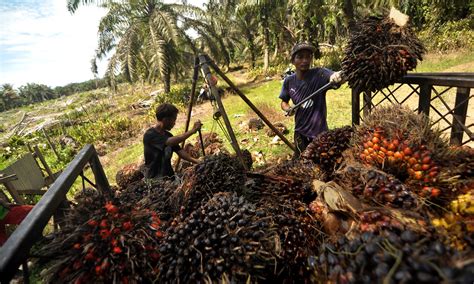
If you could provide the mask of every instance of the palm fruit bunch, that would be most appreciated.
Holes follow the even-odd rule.
[[[322,133],[315,138],[307,147],[301,155],[302,159],[310,160],[318,164],[323,171],[327,174],[328,178],[332,177],[333,173],[342,162],[342,152],[350,147],[350,142],[354,129],[349,126],[345,126],[345,127],[333,129]]]
[[[370,169],[359,174],[360,182],[356,182],[350,189],[355,196],[363,197],[363,199],[370,200],[376,203],[387,205],[394,208],[413,209],[418,205],[417,196],[412,192],[408,186],[393,176],[385,173],[386,172]],[[356,169],[350,167],[346,170],[350,173],[357,173]]]
[[[320,245],[323,238],[323,234],[320,229],[321,225],[312,215],[308,205],[298,200],[285,199],[279,198],[262,198],[258,204],[259,207],[273,217],[274,226],[276,227],[279,238],[278,245],[281,249],[278,253],[277,282],[283,282],[290,279],[295,282],[304,282],[309,278],[310,272],[307,268],[306,262],[307,258],[319,250]]]
[[[194,282],[218,282],[239,283],[248,281],[253,282],[261,282],[270,281],[273,277],[276,265],[275,248],[275,229],[268,214],[234,193],[217,193],[208,202],[198,208],[182,221],[168,228],[164,241],[161,245],[159,251],[161,255],[158,281],[162,283],[169,282],[185,283]]]
[[[386,208],[372,208],[374,209],[365,210],[359,213],[358,216],[359,220],[358,225],[358,230],[361,232],[376,232],[382,230],[397,230],[401,231],[410,229],[414,230],[418,232],[424,232],[427,222],[425,218],[413,214],[409,215],[404,215],[399,211],[389,210]]]
[[[285,161],[267,170],[267,175],[279,176],[293,178],[301,180],[305,182],[310,182],[314,180],[314,179],[323,180],[327,179],[324,173],[320,168],[320,167],[310,160],[300,159],[298,160],[293,160]]]
[[[46,241],[39,251],[40,261],[46,268],[41,273],[42,277],[46,282],[59,283],[71,282],[78,283],[103,282],[150,282],[155,280],[159,257],[158,250],[159,240],[163,235],[161,222],[156,212],[138,207],[133,203],[126,203],[114,197],[112,193],[103,193],[94,190],[90,191],[76,198],[78,203],[71,210],[66,221],[51,241]]]
[[[220,153],[228,153],[224,146],[222,141],[215,132],[210,132],[208,133],[202,133],[202,138],[204,146],[204,150],[206,155],[212,155]],[[185,145],[184,150],[193,157],[196,158],[203,156],[201,142],[198,135],[194,144],[189,143]],[[180,165],[180,169],[183,170],[189,168],[193,166],[193,164],[187,161],[183,161]]]
[[[311,185],[308,181],[303,180],[296,177],[288,176],[283,176],[272,174],[265,174],[247,173],[248,178],[243,194],[246,198],[254,202],[260,202],[261,199],[267,197],[271,199],[275,198],[280,199],[313,200],[315,194],[312,190]]]
[[[421,61],[425,50],[421,42],[416,36],[407,22],[407,21],[398,21],[392,13],[390,15],[382,16],[371,16],[360,21],[351,33],[349,41],[344,52],[344,58],[342,62],[342,70],[351,88],[363,91],[369,91],[371,92],[382,89],[397,82],[409,71],[417,67],[417,60]]]
[[[177,206],[182,213],[186,215],[193,211],[212,197],[214,193],[221,192],[234,192],[241,193],[244,187],[245,179],[245,171],[243,166],[237,158],[226,154],[221,153],[216,155],[206,156],[204,160],[185,173],[183,179],[182,183],[172,195],[171,200],[173,204]]]
[[[256,131],[260,130],[260,129],[264,128],[265,125],[262,119],[258,118],[251,118],[248,122],[248,126],[249,130]]]
[[[451,211],[446,213],[441,217],[432,219],[432,223],[442,235],[447,236],[447,243],[460,251],[474,246],[474,192],[471,188],[471,191],[465,194],[459,195],[455,200],[451,201],[448,208]]]
[[[289,132],[287,128],[283,123],[279,122],[278,122],[274,124],[274,126],[280,133],[284,134],[288,134],[288,132]],[[272,137],[276,135],[276,133],[270,128],[269,127],[266,131],[266,135],[270,137]]]
[[[141,170],[142,166],[138,163],[134,163],[126,165],[116,173],[116,181],[117,185],[121,188],[125,188],[129,185],[133,183],[141,180],[144,176]]]
[[[474,276],[474,264],[470,261],[463,260],[464,256],[459,252],[446,246],[436,237],[432,235],[408,230],[401,231],[395,230],[382,230],[376,233],[366,232],[356,236],[352,240],[342,236],[337,241],[324,244],[319,255],[308,259],[308,264],[314,268],[314,280],[319,282],[338,283],[438,283],[442,282],[453,283],[470,283]]]
[[[374,166],[386,172],[394,175],[399,179],[408,183],[418,185],[417,190],[420,195],[436,198],[443,193],[441,189],[434,187],[428,194],[421,190],[424,186],[437,185],[441,162],[446,161],[449,154],[449,148],[447,142],[442,138],[440,129],[432,129],[429,117],[422,114],[417,114],[404,106],[392,106],[388,107],[376,107],[358,128],[351,143],[356,147],[357,155],[363,163]]]
[[[178,185],[173,181],[169,179],[153,179],[137,184],[137,187],[128,187],[130,189],[120,195],[121,200],[128,198],[134,202],[139,206],[143,208],[147,208],[158,213],[161,220],[168,221],[180,213],[178,209],[180,209],[175,207],[170,200],[171,196],[176,190]],[[134,199],[128,196],[141,196],[140,198]]]

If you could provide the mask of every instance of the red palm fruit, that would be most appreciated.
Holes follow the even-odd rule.
[[[403,158],[403,152],[398,151],[396,152],[395,152],[393,156],[394,156],[395,159],[402,160]]]
[[[423,164],[422,166],[422,170],[427,171],[431,168],[431,165],[429,164]]]
[[[423,172],[421,171],[415,171],[413,177],[417,180],[421,180],[423,177]]]
[[[98,224],[99,223],[95,220],[91,219],[87,222],[88,225],[92,227],[96,227]]]
[[[412,165],[417,164],[418,160],[416,158],[412,157],[410,157],[408,161],[409,164]]]
[[[412,153],[412,151],[410,147],[406,146],[403,150],[404,154],[407,155],[411,155]]]
[[[79,243],[75,243],[73,246],[74,249],[80,249],[81,248],[81,244]]]
[[[422,163],[425,164],[429,164],[431,162],[431,158],[428,154],[426,157],[425,155],[422,159]]]
[[[374,144],[378,144],[380,141],[381,140],[377,137],[375,135],[372,139],[372,141]]]
[[[417,164],[412,165],[413,170],[417,171],[421,171],[422,166],[421,165],[417,163]]]
[[[128,221],[126,222],[125,222],[122,224],[122,228],[126,231],[131,230],[133,227],[132,223],[130,222],[132,221]]]
[[[120,247],[116,246],[114,247],[113,248],[113,253],[118,254],[122,253],[122,249]]]
[[[108,227],[108,223],[106,219],[102,219],[100,223],[100,227],[103,228],[107,228]]]
[[[432,188],[431,191],[431,197],[437,197],[441,194],[441,190],[437,188]]]

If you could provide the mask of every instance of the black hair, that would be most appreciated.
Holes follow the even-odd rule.
[[[179,111],[174,105],[167,103],[161,103],[156,109],[156,113],[155,111],[156,117],[156,119],[159,121],[163,120],[165,118],[173,118],[177,115]]]

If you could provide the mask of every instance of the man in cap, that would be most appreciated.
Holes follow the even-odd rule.
[[[341,72],[334,72],[325,68],[311,68],[311,64],[313,59],[313,55],[316,50],[314,46],[306,42],[296,44],[292,49],[291,54],[291,62],[295,67],[296,73],[285,78],[279,97],[281,100],[281,109],[287,112],[291,109],[289,101],[291,100],[294,105],[298,103],[329,82],[333,83],[336,85],[342,83]],[[297,150],[293,158],[298,158],[301,153],[316,136],[328,129],[326,118],[326,103],[325,92],[309,100],[296,110],[297,111],[289,115],[295,114],[295,125],[294,140]]]

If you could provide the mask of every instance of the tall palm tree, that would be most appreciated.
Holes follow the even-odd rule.
[[[103,58],[109,53],[113,54],[109,61],[106,76],[113,87],[115,83],[118,70],[123,75],[125,79],[131,82],[144,81],[152,82],[159,78],[163,83],[165,92],[170,92],[172,74],[179,74],[179,70],[183,69],[181,65],[186,64],[190,67],[190,61],[186,62],[190,54],[197,53],[198,49],[186,31],[190,27],[195,28],[199,34],[212,35],[207,26],[198,20],[204,16],[204,11],[197,7],[189,5],[164,3],[160,0],[130,0],[128,1],[107,1],[99,4],[109,10],[101,20],[99,27],[99,45],[96,55],[97,59]],[[81,4],[92,4],[100,1],[84,0],[68,0],[68,6],[72,12]]]
[[[269,55],[271,44],[271,24],[272,20],[277,12],[281,10],[282,7],[286,7],[287,1],[283,0],[242,0],[238,6],[238,10],[242,10],[242,12],[251,14],[258,19],[263,35],[264,66],[264,72],[267,72],[269,65]]]

